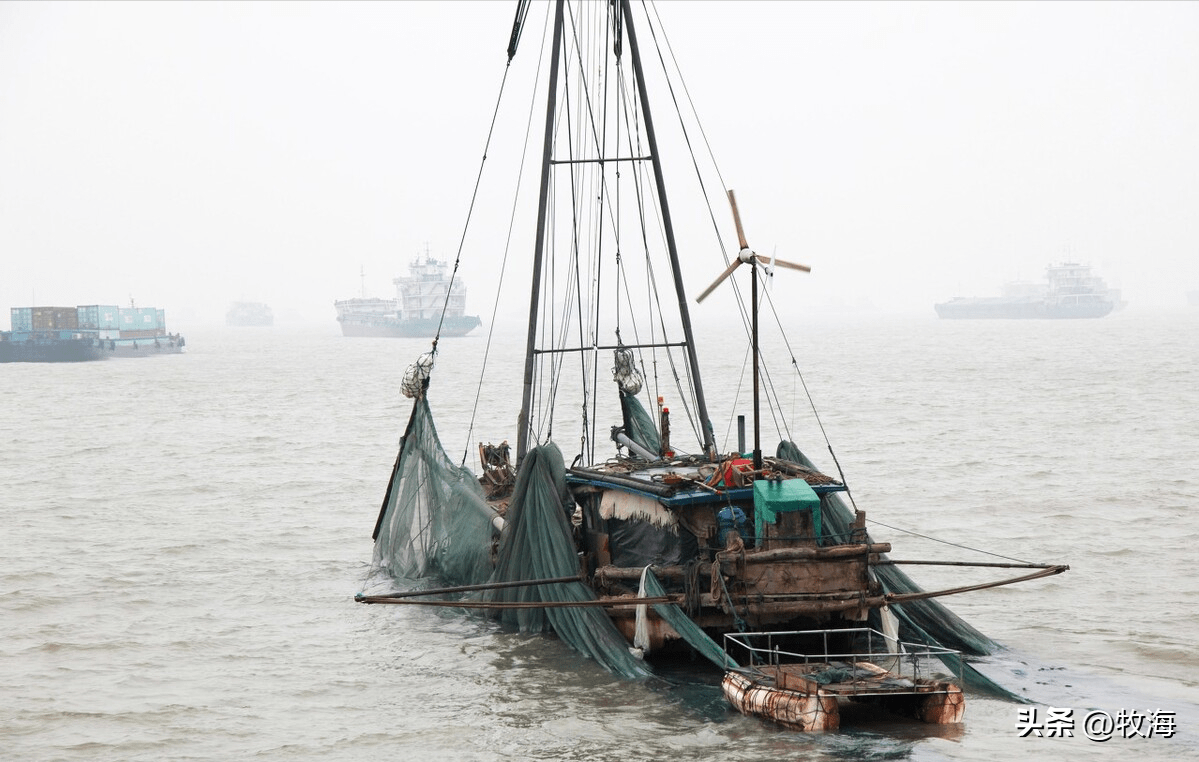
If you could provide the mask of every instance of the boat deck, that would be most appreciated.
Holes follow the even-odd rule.
[[[805,692],[822,691],[827,694],[849,698],[870,695],[887,695],[921,693],[947,693],[949,684],[926,681],[916,682],[909,678],[900,676],[869,661],[843,661],[836,660],[828,662],[814,662],[802,664],[787,664],[755,667],[750,674],[764,682],[772,682],[777,688]]]

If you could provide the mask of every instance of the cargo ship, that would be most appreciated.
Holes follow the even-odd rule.
[[[440,336],[464,336],[482,323],[479,317],[465,314],[466,287],[463,281],[447,275],[448,263],[433,258],[426,253],[409,264],[409,275],[393,278],[397,298],[389,299],[361,297],[334,302],[343,337],[434,337],[440,331]]]
[[[0,332],[0,362],[71,362],[100,360],[112,357],[141,357],[183,353],[186,343],[183,335],[167,333],[164,310],[152,307],[139,308],[133,305],[127,308],[107,305],[82,305],[74,307],[15,307],[10,309],[11,331]]]
[[[1003,297],[959,297],[934,305],[938,317],[950,319],[1054,319],[1099,318],[1108,315],[1118,306],[1122,306],[1118,291],[1109,288],[1101,277],[1093,274],[1090,266],[1074,263],[1048,266],[1045,282],[1039,283],[1022,281],[1006,284]]]
[[[226,314],[226,325],[234,327],[268,327],[273,325],[273,312],[267,304],[256,302],[233,302]]]

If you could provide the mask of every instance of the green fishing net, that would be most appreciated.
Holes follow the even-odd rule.
[[[486,582],[492,571],[490,553],[495,511],[487,503],[478,481],[467,469],[455,465],[446,455],[439,440],[426,399],[422,397],[415,401],[386,492],[375,532],[375,562],[396,578],[415,579],[435,577],[450,585],[471,585]]]
[[[432,577],[450,587],[577,576],[580,571],[569,518],[574,505],[567,490],[562,455],[552,443],[530,451],[522,462],[500,535],[496,538],[496,516],[473,473],[450,462],[439,441],[425,398],[416,399],[385,497],[376,532],[375,563],[405,583]],[[646,665],[635,658],[602,607],[522,608],[486,609],[506,624],[527,632],[551,631],[573,648],[623,677],[641,677],[650,673]],[[594,601],[594,592],[580,581],[506,588],[474,593],[462,599],[505,603]]]
[[[531,450],[521,463],[500,543],[492,582],[551,579],[580,574],[580,569],[570,519],[574,505],[566,485],[564,460],[557,446],[551,443]],[[502,620],[527,632],[551,630],[574,649],[592,658],[611,671],[626,677],[640,677],[651,673],[645,664],[632,655],[624,638],[600,606],[503,609]],[[484,593],[485,600],[505,602],[543,602],[574,603],[595,600],[594,592],[581,581],[497,589]]]

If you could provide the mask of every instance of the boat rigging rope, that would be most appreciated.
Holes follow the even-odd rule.
[[[1033,562],[1011,557],[988,551],[940,539],[911,530],[893,526],[873,519],[867,519],[870,523],[888,528],[892,530],[901,532],[924,539],[969,551],[983,554],[1022,564],[1031,565]]]
[[[509,58],[504,71],[488,131],[483,154],[481,159],[462,232],[457,250],[453,269],[450,276],[437,329],[433,339],[431,353],[436,355],[441,330],[443,326],[455,279],[460,263],[465,240],[475,205],[477,201],[483,173],[487,159],[487,153],[494,135],[495,128],[504,91],[511,65],[511,58]]]
[[[785,343],[797,376],[803,387],[827,448],[841,478],[842,483],[846,485],[846,493],[856,510],[856,504],[837,458],[805,381],[783,330],[768,289],[763,289],[764,297],[771,310]],[[674,66],[682,92],[695,117],[696,125],[722,187],[726,187],[705,132],[699,119],[685,82],[673,53],[673,49],[662,25],[659,17],[659,22],[656,26],[661,30],[664,45],[655,45],[661,60],[663,47],[667,51]],[[767,393],[768,408],[777,427],[784,432],[788,439],[793,439],[787,427],[785,418],[781,418],[782,407],[765,363],[761,361],[760,366],[764,389]],[[719,238],[719,227],[716,222],[707,188],[696,165],[696,174],[701,190],[709,209],[709,213],[713,226],[717,231],[726,265],[732,262],[723,248],[723,239]],[[741,295],[740,289],[734,288],[734,292],[743,323],[747,331],[750,319]],[[683,133],[694,164],[696,163],[695,154],[688,131],[683,127]],[[668,78],[667,84],[677,111],[679,106],[673,85],[673,81]],[[649,28],[657,43],[655,25],[651,24]],[[736,275],[732,275],[731,280],[736,284]],[[658,11],[655,5],[654,9],[655,15]],[[779,406],[777,415],[775,405]],[[662,64],[665,70],[665,60]]]
[[[778,327],[796,375],[806,395],[815,420],[824,440],[829,453],[837,470],[841,481],[845,486],[845,494],[856,511],[857,507],[848,482],[834,451],[803,374],[799,367],[788,338],[782,327],[782,323],[771,299],[768,290],[764,290],[767,303]],[[770,405],[773,412],[773,404],[778,404],[781,411],[781,404],[767,373],[766,384],[774,398],[774,402]]]
[[[519,195],[518,190],[513,195],[507,234],[492,310],[482,362],[469,424],[462,458],[459,465],[464,466],[470,449],[475,421],[477,416],[493,338],[499,306],[499,295],[502,291],[515,223]],[[526,130],[515,188],[519,189],[523,176],[529,149],[529,141],[534,121],[534,101],[530,99]],[[543,25],[543,34],[541,52],[536,70],[535,80],[539,78],[545,55],[545,40],[549,27],[549,13]],[[510,43],[509,56],[500,90],[501,98],[519,33],[515,28],[512,42]],[[489,147],[496,119],[493,114],[493,120],[486,143]],[[518,7],[518,23],[523,28],[524,16]],[[486,162],[486,147],[482,161]],[[471,209],[475,203],[472,196]],[[467,233],[464,227],[463,240]],[[476,195],[478,191],[478,183],[476,183]],[[466,226],[469,227],[469,214]],[[523,10],[527,14],[527,5]],[[499,97],[497,100],[497,114]]]
[[[682,92],[695,118],[697,128],[722,188],[727,187],[696,110],[667,36],[658,15],[658,25],[650,24],[649,28],[657,44],[657,35],[655,29],[661,30],[663,45],[654,44],[661,60],[663,48],[668,52]],[[787,349],[797,376],[803,386],[820,431],[843,483],[850,501],[854,503],[852,494],[828,437],[813,400],[788,342]],[[777,427],[785,432],[788,439],[794,439],[787,428],[785,418],[781,418],[781,403],[770,379],[769,371],[763,361],[760,366],[767,395],[768,407]],[[696,176],[709,210],[709,216],[720,240],[726,266],[731,262],[720,235],[706,185],[696,163],[695,154],[689,133],[684,126],[683,132],[693,163],[696,167]],[[743,325],[749,330],[750,318],[741,295],[740,289],[734,288],[735,299],[742,318]],[[769,306],[785,342],[786,337],[769,293],[769,289],[763,289],[765,299]],[[672,79],[668,78],[667,85],[678,112],[679,106]],[[736,285],[736,274],[729,277]],[[775,411],[775,404],[779,405],[779,416]],[[661,63],[665,71],[665,60]],[[657,15],[657,9],[655,5],[653,10]]]

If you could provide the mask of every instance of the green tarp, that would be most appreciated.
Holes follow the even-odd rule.
[[[813,531],[819,543],[822,533],[820,499],[809,485],[801,479],[792,479],[776,481],[761,479],[754,482],[755,525],[758,536],[764,536],[763,527],[767,524],[774,524],[782,513],[805,510],[812,515]]]

